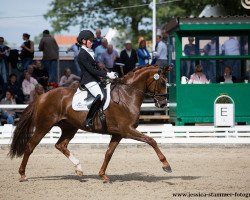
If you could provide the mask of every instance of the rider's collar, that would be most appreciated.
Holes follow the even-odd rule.
[[[92,52],[94,51],[90,48],[85,47],[87,46],[82,45],[82,48],[86,50],[88,52]]]
[[[88,52],[91,56],[94,60],[94,51],[92,49],[85,47],[87,46],[83,46],[80,48],[82,48]]]

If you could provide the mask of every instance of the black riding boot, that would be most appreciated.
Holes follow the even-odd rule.
[[[84,125],[88,128],[89,128],[93,126],[93,120],[101,105],[102,104],[101,97],[100,95],[97,95],[93,102],[89,111],[87,115],[86,121],[85,121]]]

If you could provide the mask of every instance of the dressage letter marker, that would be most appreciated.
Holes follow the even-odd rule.
[[[234,126],[234,108],[233,104],[215,104],[214,123],[215,126],[224,126],[222,127],[229,126]]]

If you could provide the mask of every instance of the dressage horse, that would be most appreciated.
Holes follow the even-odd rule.
[[[24,110],[16,127],[13,136],[9,154],[11,158],[23,156],[19,171],[21,176],[20,181],[26,181],[27,179],[25,172],[26,166],[29,158],[34,149],[53,126],[60,126],[62,133],[55,147],[65,155],[76,167],[76,174],[80,176],[83,174],[80,162],[67,148],[70,141],[74,136],[78,129],[103,134],[102,129],[102,124],[97,115],[94,120],[94,125],[92,129],[88,129],[82,125],[87,115],[87,111],[76,111],[72,109],[72,99],[74,94],[79,86],[79,83],[75,83],[68,87],[62,87],[51,90],[41,95]],[[134,70],[123,77],[114,81],[111,86],[111,102],[107,109],[104,111],[106,116],[107,130],[105,133],[111,135],[111,139],[102,165],[99,174],[104,183],[110,181],[105,172],[109,162],[115,150],[122,138],[128,138],[147,143],[152,146],[163,165],[162,168],[167,172],[171,172],[171,167],[154,139],[137,131],[136,129],[138,125],[140,113],[140,108],[145,94],[152,96],[157,107],[162,107],[166,106],[166,77],[169,67],[161,68],[154,66],[149,66]]]

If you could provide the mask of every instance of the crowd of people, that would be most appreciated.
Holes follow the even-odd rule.
[[[242,82],[241,69],[241,64],[240,60],[234,59],[224,60],[223,62],[219,62],[213,59],[208,59],[204,61],[198,61],[200,65],[197,65],[197,61],[190,59],[182,62],[181,69],[181,76],[184,78],[181,80],[188,80],[182,83],[196,83],[200,84],[215,83],[229,83]],[[188,44],[185,44],[184,47],[183,52],[185,56],[196,56],[201,53],[205,56],[216,56],[220,55],[231,56],[236,56],[240,55],[241,49],[240,44],[237,38],[231,36],[220,45],[218,37],[211,37],[211,40],[201,49],[194,43],[195,39],[194,37],[188,37]]]

